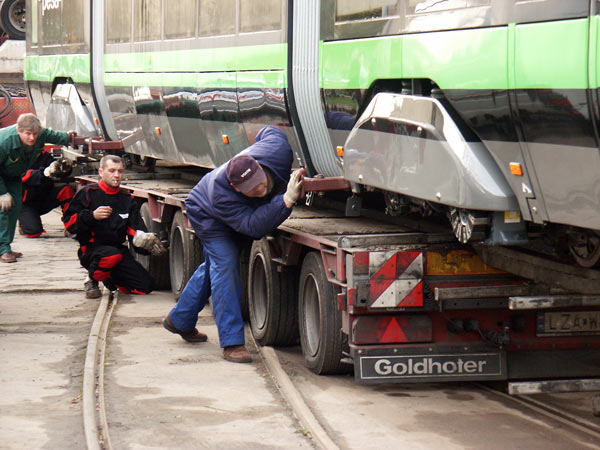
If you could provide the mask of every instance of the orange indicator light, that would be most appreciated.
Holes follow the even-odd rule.
[[[222,140],[224,144],[229,144],[229,139],[228,135],[222,135]]]
[[[161,135],[161,128],[159,127],[155,127],[155,134],[157,135]]]
[[[344,155],[344,147],[342,146],[337,146],[336,148],[337,154],[339,157],[343,157]]]
[[[512,174],[518,176],[522,176],[523,174],[522,168],[520,163],[512,162],[510,162],[509,165],[511,173]]]

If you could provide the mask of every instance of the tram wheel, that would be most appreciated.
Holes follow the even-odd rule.
[[[171,289],[176,300],[178,300],[189,279],[203,260],[203,252],[200,243],[194,234],[189,233],[186,229],[185,220],[181,211],[178,211],[175,215],[171,227],[169,241],[169,270],[171,285]]]
[[[271,251],[267,238],[254,242],[250,251],[248,285],[248,303],[251,329],[254,337],[261,345],[268,345],[285,346],[295,344],[298,339],[297,301],[295,290],[297,283],[297,276],[295,270],[276,270],[279,268],[272,261]]]
[[[597,265],[600,261],[600,234],[592,231],[581,231],[570,234],[568,242],[570,251],[577,264],[588,269]]]
[[[337,287],[327,281],[323,264],[320,254],[316,252],[310,252],[305,256],[300,275],[299,286],[299,301],[298,306],[300,338],[302,350],[307,367],[317,374],[333,374],[345,372],[347,365],[342,362],[344,344],[342,334],[342,323],[341,314],[337,307]]]
[[[153,279],[155,289],[168,289],[170,286],[170,280],[168,274],[169,254],[158,255],[160,256],[143,255],[133,250],[133,256],[149,273]],[[159,232],[159,225],[153,222],[148,202],[144,202],[140,208],[140,214],[145,225],[148,231],[158,234]]]

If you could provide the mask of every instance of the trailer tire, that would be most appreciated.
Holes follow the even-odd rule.
[[[267,237],[254,242],[250,251],[248,285],[248,301],[251,330],[256,341],[262,345],[287,346],[296,344],[298,339],[297,296],[295,290],[297,283],[297,275],[295,270],[276,265],[272,261],[271,251]]]
[[[148,271],[154,282],[154,288],[159,290],[162,289],[168,289],[170,286],[170,280],[168,274],[169,257],[167,253],[159,256],[145,255],[133,251],[134,258]],[[148,231],[158,234],[159,232],[159,225],[153,222],[148,202],[144,202],[140,208],[140,214],[145,225]]]
[[[0,3],[0,19],[1,27],[11,39],[24,40],[26,36],[24,17],[25,19],[25,0],[5,0]]]
[[[241,307],[242,317],[245,323],[250,321],[249,308],[248,280],[249,276],[249,260],[250,246],[243,246],[240,252],[240,274],[242,286],[242,294]]]
[[[169,238],[169,270],[171,285],[171,289],[176,300],[178,300],[189,279],[193,274],[196,269],[203,261],[203,252],[201,244],[194,234],[187,231],[184,217],[181,211],[177,211],[172,222]]]
[[[298,308],[300,337],[302,350],[307,367],[316,374],[335,374],[347,372],[348,366],[342,362],[344,344],[341,314],[337,307],[337,298],[338,288],[327,280],[321,255],[317,252],[309,252],[304,259],[300,275],[299,286]]]

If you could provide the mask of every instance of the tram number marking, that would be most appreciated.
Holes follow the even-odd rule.
[[[537,322],[537,335],[557,335],[580,334],[600,334],[600,311],[572,311],[568,312],[543,312],[538,313]]]
[[[45,11],[55,9],[59,9],[61,5],[63,0],[42,0],[42,15],[44,15]]]

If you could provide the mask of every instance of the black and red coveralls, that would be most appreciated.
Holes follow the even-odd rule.
[[[133,257],[124,243],[127,238],[131,241],[137,230],[146,231],[137,203],[127,191],[109,186],[102,179],[97,183],[85,186],[77,192],[63,218],[66,229],[75,236],[80,244],[78,255],[81,263],[88,271],[92,279],[103,282],[107,285],[113,285],[124,293],[147,294],[153,290],[153,282],[151,276]],[[111,206],[112,214],[107,219],[97,220],[93,217],[93,213],[99,206]],[[145,251],[132,246],[138,252],[146,255]]]
[[[75,192],[71,185],[58,181],[56,182],[44,175],[44,169],[50,165],[55,159],[48,150],[44,149],[32,166],[22,177],[23,189],[22,207],[19,216],[19,225],[20,229],[25,236],[32,238],[36,238],[45,232],[42,223],[41,216],[48,213],[59,205],[64,215]]]

